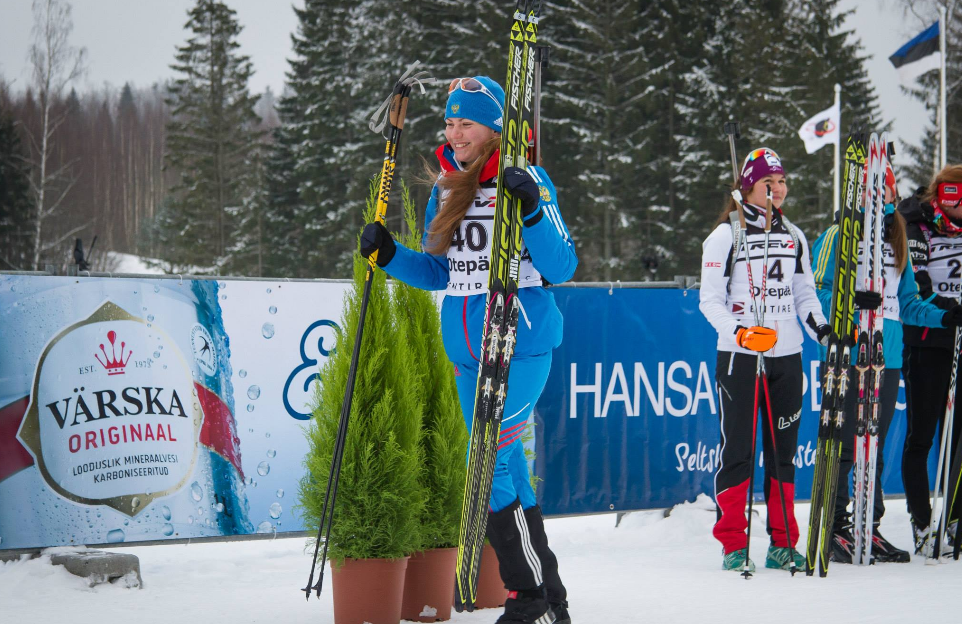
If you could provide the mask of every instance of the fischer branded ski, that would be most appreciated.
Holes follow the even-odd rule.
[[[858,376],[858,401],[854,464],[854,540],[853,563],[860,565],[870,565],[874,526],[874,507],[880,408],[880,393],[885,365],[883,349],[884,305],[875,310],[860,310],[856,368]],[[861,247],[859,270],[863,290],[873,292],[884,296],[884,242],[882,238],[882,222],[884,214],[884,179],[887,156],[886,136],[879,137],[873,133],[869,139],[867,171],[868,192],[863,225],[864,241]]]
[[[503,170],[509,166],[527,168],[534,128],[533,89],[537,31],[541,6],[541,0],[518,0],[510,31],[503,125],[501,137],[497,190],[489,275],[489,287],[481,347],[480,367],[468,455],[468,462],[456,568],[455,607],[457,611],[473,611],[477,595],[477,579],[484,542],[494,469],[507,390],[508,373],[516,343],[516,330],[520,308],[517,296],[522,246],[521,200],[513,198],[503,184]]]
[[[835,269],[830,320],[831,329],[826,361],[823,365],[822,400],[819,423],[806,554],[806,575],[812,575],[817,567],[821,576],[827,575],[833,530],[834,511],[841,446],[841,429],[844,418],[844,403],[848,388],[854,320],[854,293],[856,289],[857,251],[861,225],[855,214],[861,197],[865,149],[863,136],[853,129],[847,139],[843,170],[842,196],[835,250]]]

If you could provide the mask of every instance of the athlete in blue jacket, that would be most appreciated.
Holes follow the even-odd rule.
[[[885,199],[883,295],[868,291],[855,291],[855,306],[860,309],[884,308],[883,337],[883,351],[885,366],[880,394],[880,409],[872,555],[879,562],[909,562],[909,553],[894,546],[879,533],[877,528],[884,511],[881,477],[883,470],[883,453],[886,435],[894,414],[902,365],[903,323],[926,327],[943,327],[954,318],[943,310],[919,297],[906,241],[906,226],[903,218],[895,212],[894,199],[896,195],[894,174],[889,167],[885,175],[886,189]],[[852,368],[849,373],[849,390],[846,397],[842,435],[842,453],[840,458],[831,560],[851,564],[854,544],[851,519],[848,513],[850,472],[854,463],[854,442],[857,417],[858,375]],[[830,315],[835,266],[835,250],[838,234],[838,224],[833,224],[813,244],[813,270],[817,292],[826,316]],[[826,349],[819,346],[820,360],[825,361]],[[853,365],[857,356],[857,349],[852,349]]]
[[[566,592],[558,574],[557,559],[548,547],[541,514],[530,481],[521,435],[547,380],[553,350],[562,339],[562,315],[544,282],[561,283],[571,279],[578,263],[575,249],[556,202],[554,186],[542,168],[534,167],[504,169],[504,183],[513,196],[523,201],[523,248],[518,297],[521,307],[516,350],[512,360],[490,502],[488,538],[498,554],[502,579],[510,593],[500,622],[568,623]],[[396,245],[387,229],[378,223],[367,224],[361,238],[361,253],[366,257],[377,250],[377,262],[390,276],[425,290],[446,290],[441,309],[442,334],[446,352],[453,364],[462,408],[469,432],[472,427],[488,281],[504,96],[503,89],[489,77],[461,78],[451,82],[445,116],[447,143],[436,151],[441,170],[426,208],[423,252]]]

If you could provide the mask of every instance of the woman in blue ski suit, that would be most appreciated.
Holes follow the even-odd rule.
[[[499,622],[568,622],[566,591],[558,575],[557,560],[548,547],[541,513],[531,486],[521,436],[548,377],[552,350],[562,342],[562,317],[551,293],[543,287],[543,280],[559,284],[572,278],[578,262],[574,246],[557,204],[555,188],[543,169],[532,165],[526,169],[505,168],[503,183],[513,196],[522,200],[523,244],[518,296],[520,307],[516,349],[510,367],[507,396],[492,487],[487,534],[498,555],[502,579],[511,593]],[[361,253],[366,257],[377,250],[377,262],[390,276],[425,290],[446,290],[440,314],[445,351],[453,364],[462,410],[470,432],[473,418],[488,284],[504,96],[503,88],[488,77],[461,78],[451,82],[445,115],[447,143],[435,151],[441,168],[425,211],[424,253],[396,245],[388,231],[379,223],[368,224],[362,234]]]
[[[887,163],[885,178],[885,198],[883,228],[884,249],[883,296],[871,291],[856,290],[855,307],[862,310],[884,308],[883,337],[883,351],[885,366],[881,388],[876,478],[874,504],[874,526],[871,553],[877,562],[908,562],[910,557],[908,552],[894,546],[878,533],[878,525],[884,512],[882,485],[883,455],[886,435],[894,414],[902,365],[903,323],[925,327],[943,327],[954,322],[954,316],[920,298],[908,251],[905,220],[895,212],[896,187],[894,173]],[[848,513],[850,473],[854,464],[854,442],[857,419],[858,373],[850,368],[842,433],[842,452],[840,458],[831,560],[841,563],[852,563],[854,543],[852,521]],[[818,295],[826,316],[830,315],[835,268],[835,250],[838,234],[838,224],[833,224],[814,243],[812,252],[814,277]],[[826,349],[820,345],[819,354],[824,363]],[[858,353],[854,347],[852,351],[853,366]]]

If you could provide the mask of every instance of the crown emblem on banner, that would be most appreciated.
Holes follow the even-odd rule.
[[[120,358],[118,359],[116,355],[116,344],[117,334],[112,330],[107,332],[107,338],[111,345],[111,352],[110,356],[107,355],[104,344],[100,343],[100,349],[104,356],[104,360],[101,360],[100,356],[95,353],[95,357],[106,370],[108,375],[115,375],[124,374],[126,365],[132,354],[132,350],[127,351],[126,360],[124,357],[125,341],[120,343]]]

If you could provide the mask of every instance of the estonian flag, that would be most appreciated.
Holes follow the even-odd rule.
[[[939,41],[939,22],[937,21],[903,46],[889,58],[899,73],[900,81],[906,85],[911,85],[916,78],[929,71],[940,68],[941,60]]]

